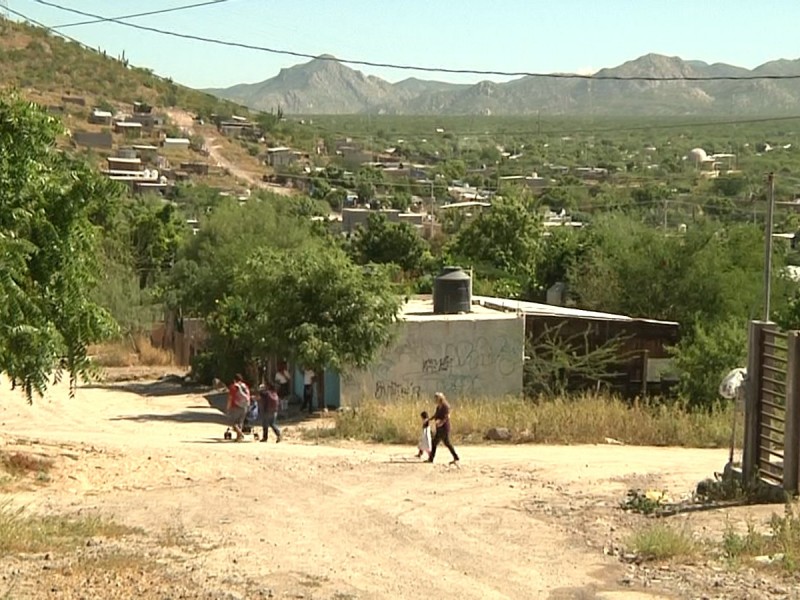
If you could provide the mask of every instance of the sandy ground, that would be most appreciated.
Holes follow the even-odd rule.
[[[21,448],[55,457],[56,467],[48,484],[3,494],[17,504],[45,513],[92,511],[145,530],[154,541],[165,580],[136,588],[117,582],[95,594],[80,595],[60,570],[37,567],[34,584],[29,560],[5,558],[0,591],[14,579],[15,598],[174,598],[418,598],[426,596],[467,599],[532,598],[600,598],[625,600],[699,596],[666,586],[637,589],[626,565],[607,551],[627,526],[625,514],[617,508],[629,487],[642,485],[666,489],[676,496],[692,491],[696,482],[719,470],[726,460],[725,451],[613,446],[464,446],[461,468],[449,467],[446,452],[434,466],[414,460],[412,448],[315,441],[300,436],[300,428],[329,427],[329,420],[319,418],[288,426],[282,443],[223,442],[224,418],[203,393],[187,393],[178,385],[118,384],[80,388],[71,400],[62,385],[30,406],[6,385],[1,388],[0,419],[4,449]],[[705,514],[691,523],[703,529],[712,517]],[[166,544],[166,536],[181,538],[181,544]]]

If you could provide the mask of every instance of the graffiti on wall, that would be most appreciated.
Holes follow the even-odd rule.
[[[470,323],[467,327],[433,327],[427,324],[410,327],[392,348],[375,364],[360,375],[354,387],[360,386],[362,394],[368,394],[379,400],[401,397],[419,398],[440,391],[453,396],[486,396],[521,392],[524,342],[521,321],[508,320],[503,322]]]

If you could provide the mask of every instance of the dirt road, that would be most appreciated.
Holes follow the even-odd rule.
[[[414,461],[413,449],[353,443],[318,444],[300,437],[298,425],[288,427],[283,443],[223,443],[224,419],[203,394],[186,394],[177,386],[130,386],[111,389],[85,387],[70,401],[63,385],[30,407],[18,396],[4,391],[0,410],[5,448],[28,447],[54,455],[58,465],[46,490],[20,491],[12,496],[13,501],[47,513],[93,510],[149,532],[178,531],[193,544],[190,552],[163,561],[174,582],[191,580],[209,595],[180,597],[243,598],[418,598],[426,596],[467,599],[516,598],[659,598],[658,594],[634,595],[619,590],[625,566],[602,551],[603,539],[612,536],[611,514],[631,483],[651,483],[681,494],[722,465],[725,453],[719,451],[591,446],[561,447],[527,446],[461,447],[462,468]],[[322,419],[302,425],[311,429],[325,426]],[[136,598],[166,597],[139,591]],[[51,597],[30,592],[19,597]],[[37,576],[46,583],[50,570]]]
[[[250,186],[265,189],[281,195],[293,195],[294,191],[290,188],[268,183],[252,175],[224,157],[221,151],[222,146],[218,144],[216,136],[205,135],[205,145],[209,153],[209,157],[215,162],[217,166],[227,170],[235,177],[245,182]],[[173,108],[165,110],[168,117],[191,136],[194,132],[196,125],[191,115],[185,111]]]

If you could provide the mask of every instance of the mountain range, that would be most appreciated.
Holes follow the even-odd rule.
[[[625,81],[602,79],[612,77],[719,77],[800,76],[800,60],[775,60],[751,69],[720,63],[712,64],[656,54],[648,54],[612,68],[601,69],[589,79],[528,76],[502,83],[483,81],[473,84],[457,84],[413,78],[393,83],[348,67],[329,55],[281,70],[276,76],[261,82],[205,91],[265,112],[279,107],[287,114],[346,114],[469,115],[479,114],[510,115],[540,114],[553,115],[627,115],[650,116],[709,115],[783,115],[797,112],[800,107],[800,79],[715,80],[711,81]]]

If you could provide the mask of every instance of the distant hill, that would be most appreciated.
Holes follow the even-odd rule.
[[[44,103],[50,102],[57,103],[63,94],[85,96],[88,103],[99,104],[108,102],[128,104],[136,100],[163,107],[178,106],[184,109],[205,114],[216,112],[235,112],[242,109],[233,103],[207,93],[176,84],[170,80],[159,77],[149,70],[128,65],[124,58],[108,56],[103,52],[91,50],[79,44],[49,33],[45,29],[13,21],[0,17],[0,87],[17,87],[32,99]]]
[[[371,113],[434,115],[439,114],[488,114],[507,115],[522,114],[663,115],[713,115],[784,114],[797,112],[800,107],[800,80],[714,81],[624,81],[602,80],[603,77],[737,77],[763,75],[800,75],[800,60],[779,60],[766,63],[752,70],[722,63],[708,64],[702,61],[648,54],[618,66],[601,70],[591,79],[575,79],[526,76],[506,83],[484,81],[471,85],[462,85],[412,78],[393,84],[374,76],[367,76],[336,61],[317,59],[282,70],[277,76],[262,82],[206,91],[260,110],[271,110],[280,106],[286,114],[338,114]]]

